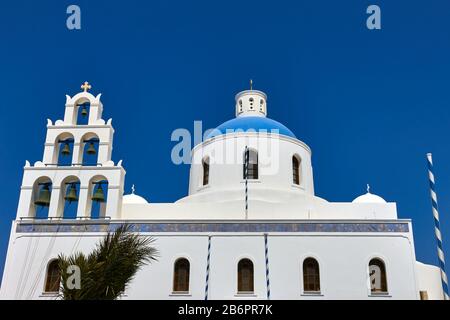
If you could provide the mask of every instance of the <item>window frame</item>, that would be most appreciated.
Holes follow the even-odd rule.
[[[296,186],[300,186],[301,184],[301,158],[296,154],[295,153],[292,157],[291,161],[292,167],[292,183]]]
[[[179,257],[174,261],[173,266],[173,275],[172,290],[172,294],[178,295],[189,294],[190,290],[190,270],[191,272],[190,264],[191,264],[189,260],[185,257]],[[178,264],[183,262],[187,262],[187,270],[186,279],[183,280],[187,283],[183,283],[186,287],[183,288],[181,283],[180,285],[179,281],[179,275],[177,278],[177,271],[179,271],[179,269],[177,269]],[[176,290],[180,288],[184,289],[188,288],[187,289],[187,290]]]
[[[368,265],[367,263],[368,268],[369,286],[370,295],[375,296],[380,296],[389,295],[389,290],[387,273],[387,269],[386,265],[385,260],[377,256],[370,258]],[[379,264],[381,274],[380,276],[381,288],[379,289],[372,289],[372,285],[370,269],[373,263],[374,262],[378,262]]]
[[[254,265],[253,261],[249,258],[245,257],[240,259],[239,260],[237,264],[237,294],[240,295],[245,295],[254,294],[255,292],[254,271]],[[243,269],[242,268],[246,266],[241,266],[242,262],[248,264],[246,265],[251,267],[249,276],[248,284],[251,285],[247,288],[245,288],[244,284],[245,284],[242,273]],[[244,289],[252,289],[250,290],[242,290]]]
[[[304,259],[303,260],[301,269],[302,271],[302,276],[303,294],[308,295],[320,295],[321,293],[321,282],[320,269],[320,265],[317,259],[313,257],[309,256]],[[307,265],[305,264],[309,262],[311,262],[315,263],[314,268],[315,269],[316,267],[314,274],[310,275],[307,269],[306,270]],[[314,289],[310,290],[312,289],[307,288],[311,283],[311,278],[313,278],[312,283]],[[307,277],[309,277],[308,281]]]
[[[43,293],[46,294],[55,295],[59,294],[59,293],[61,289],[61,281],[62,279],[58,263],[58,259],[52,259],[48,262],[45,275],[44,288]],[[55,264],[58,275],[59,275],[58,289],[56,290],[50,290],[54,287],[51,286],[56,286],[56,276],[52,273],[51,275],[50,273],[51,269],[50,269],[52,266],[52,269]],[[50,280],[52,276],[54,279]],[[53,283],[49,282],[51,281],[55,282]],[[51,270],[53,271],[56,269]]]
[[[210,160],[208,156],[202,159],[202,182],[201,186],[207,186],[209,185],[210,173]]]

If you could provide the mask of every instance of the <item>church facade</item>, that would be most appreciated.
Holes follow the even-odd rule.
[[[419,299],[443,299],[439,268],[416,261],[412,220],[398,218],[396,204],[387,201],[369,191],[349,203],[327,201],[315,195],[311,155],[311,149],[284,125],[267,117],[267,97],[263,92],[251,89],[236,94],[236,117],[220,125],[193,149],[188,195],[174,203],[151,203],[133,192],[124,196],[125,171],[121,161],[112,161],[113,126],[111,121],[102,119],[103,107],[100,95],[92,95],[86,82],[74,97],[66,96],[64,120],[48,121],[43,158],[32,165],[26,161],[16,219],[12,223],[10,238],[0,293],[1,299],[57,299],[60,279],[55,260],[60,253],[89,252],[104,235],[124,223],[132,224],[134,232],[156,238],[155,245],[160,252],[158,261],[142,267],[121,298],[126,299]]]

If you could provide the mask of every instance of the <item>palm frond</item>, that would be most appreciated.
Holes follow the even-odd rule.
[[[86,299],[94,300],[111,299],[115,299],[121,295],[125,290],[128,284],[135,276],[138,270],[143,266],[157,260],[158,254],[157,248],[153,247],[154,238],[150,237],[142,236],[132,233],[132,226],[124,223],[113,232],[109,232],[96,246],[93,251],[86,256],[82,253],[77,253],[66,258],[63,254],[59,256],[59,265],[62,277],[62,293],[63,299],[71,299],[75,300]],[[68,266],[76,265],[80,268],[81,274],[81,289],[69,289],[67,285],[68,276],[66,272]]]

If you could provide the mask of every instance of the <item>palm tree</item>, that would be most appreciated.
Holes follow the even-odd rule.
[[[127,285],[134,277],[137,271],[143,266],[153,261],[157,261],[158,251],[154,247],[150,246],[155,240],[150,237],[144,237],[131,233],[131,225],[123,224],[114,232],[109,232],[104,239],[100,241],[92,252],[87,256],[80,252],[67,257],[62,254],[58,256],[61,279],[61,295],[63,300],[112,300],[117,298],[124,292]],[[67,281],[71,275],[67,270],[69,266],[77,266],[80,271],[80,285],[79,289],[74,289],[69,286]]]

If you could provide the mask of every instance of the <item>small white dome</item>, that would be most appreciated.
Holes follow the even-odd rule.
[[[353,203],[387,203],[383,198],[377,195],[367,192],[367,193],[356,198],[351,202]]]
[[[123,198],[123,204],[147,204],[148,202],[146,199],[133,193],[133,194],[124,195]]]

